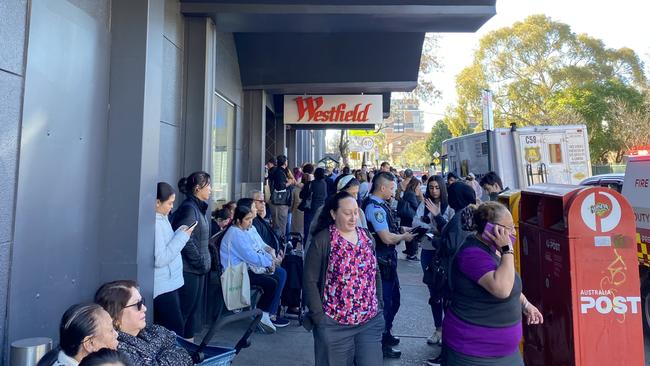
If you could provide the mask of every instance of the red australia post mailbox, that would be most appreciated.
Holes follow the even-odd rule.
[[[543,184],[530,187],[522,192],[520,211],[520,231],[522,251],[521,272],[525,293],[531,302],[537,304],[544,316],[544,325],[524,328],[524,355],[527,365],[579,366],[644,365],[644,357],[639,277],[635,241],[635,222],[632,208],[625,198],[614,190],[603,188],[588,188],[565,185]]]

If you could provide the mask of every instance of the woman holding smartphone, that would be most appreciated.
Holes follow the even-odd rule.
[[[453,288],[450,307],[446,310],[443,325],[443,364],[449,366],[472,365],[511,366],[524,366],[518,347],[522,334],[522,312],[528,324],[543,324],[543,316],[535,306],[528,302],[522,291],[521,279],[515,270],[513,245],[516,233],[511,215],[505,206],[496,202],[487,202],[480,205],[474,212],[470,225],[475,231],[475,235],[471,235],[466,238],[453,262],[450,274]]]
[[[454,210],[448,205],[448,199],[447,188],[443,178],[437,174],[428,179],[424,200],[417,209],[413,222],[414,227],[423,227],[428,229],[429,235],[421,241],[422,250],[420,259],[423,272],[433,263],[435,253],[441,246],[441,232],[444,227],[454,215]],[[427,338],[427,343],[431,345],[441,344],[442,340],[442,319],[443,311],[441,291],[437,291],[433,286],[428,286],[430,296],[429,303],[434,321],[435,329],[431,337]]]
[[[162,326],[179,334],[183,333],[184,323],[180,303],[179,290],[184,284],[181,251],[189,240],[196,225],[189,227],[185,225],[174,231],[169,220],[168,216],[172,209],[176,196],[172,186],[164,182],[158,182],[157,187],[156,212],[154,267],[154,323]]]
[[[211,192],[211,179],[208,173],[200,171],[193,173],[186,178],[182,178],[178,183],[179,191],[185,194],[186,198],[174,214],[172,228],[176,230],[184,225],[188,227],[196,225],[187,243],[181,252],[183,267],[184,286],[179,289],[181,308],[185,322],[183,332],[179,335],[192,342],[195,334],[201,330],[203,321],[205,317],[204,310],[206,308],[207,280],[211,265],[211,258],[208,245],[210,236],[210,222],[208,210],[208,202]]]

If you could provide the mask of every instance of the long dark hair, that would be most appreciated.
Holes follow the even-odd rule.
[[[118,363],[124,366],[131,366],[132,364],[123,356],[119,352],[105,348],[103,348],[86,356],[79,364],[79,366],[104,366],[108,364],[114,364]]]
[[[320,215],[317,219],[316,223],[310,231],[312,235],[316,234],[325,229],[329,228],[335,222],[330,213],[330,211],[337,211],[340,205],[340,201],[347,198],[351,198],[357,201],[354,197],[345,191],[340,191],[328,199],[323,207],[322,211]]]
[[[433,197],[431,197],[429,190],[429,184],[434,181],[438,184],[440,192],[440,202],[441,214],[444,214],[447,209],[448,205],[448,193],[446,184],[443,177],[439,175],[433,175],[427,180],[425,196],[425,199],[430,199],[433,201],[435,201]]]
[[[238,199],[234,214],[232,222],[233,224],[238,221],[241,222],[245,217],[247,215],[252,212],[252,208],[254,201],[252,198],[243,198],[239,200]]]
[[[190,196],[194,195],[195,187],[200,189],[211,183],[211,176],[206,172],[202,171],[198,171],[191,174],[186,178],[181,178],[178,183],[178,187],[180,192],[185,194],[186,196]]]
[[[120,330],[120,326],[119,319],[123,311],[132,295],[131,290],[132,288],[138,289],[138,285],[135,281],[129,280],[118,280],[103,284],[97,291],[94,298],[94,301],[106,310],[113,320],[113,325],[116,330]]]

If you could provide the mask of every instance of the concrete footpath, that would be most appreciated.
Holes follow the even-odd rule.
[[[398,348],[402,350],[402,358],[395,360],[385,360],[383,364],[387,366],[408,365],[423,365],[426,359],[437,355],[440,351],[440,347],[426,345],[426,338],[432,334],[433,326],[433,321],[428,303],[428,292],[421,280],[422,273],[420,263],[403,260],[399,261],[398,268],[401,284],[402,303],[394,324],[394,334],[402,339]],[[252,346],[243,350],[235,359],[233,365],[249,366],[264,365],[289,366],[305,366],[314,364],[313,334],[300,327],[295,319],[290,326],[278,330],[276,334],[268,335],[256,333],[251,337]],[[215,336],[212,344],[232,346],[236,343],[237,338],[243,334],[243,326],[237,325]],[[403,248],[399,248],[400,255]]]

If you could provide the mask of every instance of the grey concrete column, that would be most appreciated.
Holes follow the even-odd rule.
[[[211,143],[210,135],[214,94],[214,71],[215,65],[214,28],[210,18],[186,18],[186,30],[185,34],[187,75],[186,86],[185,135],[183,167],[182,171],[185,177],[195,171],[204,170],[209,172],[211,157],[210,151]]]
[[[26,43],[27,25],[27,2],[18,0],[3,1],[0,7],[0,13],[2,17],[0,24],[0,197],[0,364],[7,364],[7,358],[5,352],[7,343],[6,330],[10,270],[11,264],[11,250],[14,240],[14,220],[18,174],[18,156],[20,137],[24,79],[24,59]]]
[[[274,151],[274,155],[277,156],[285,153],[285,147],[287,147],[286,136],[286,131],[284,123],[282,118],[275,118],[273,122],[275,127],[274,130],[275,147]],[[289,162],[292,166],[295,162]]]
[[[242,160],[235,162],[235,165],[241,165],[242,173],[242,195],[246,196],[250,190],[257,190],[261,189],[264,178],[264,173],[266,137],[266,93],[262,90],[248,90],[244,92],[244,100],[242,124],[242,128],[236,132],[241,135],[242,151]]]
[[[294,128],[290,128],[286,130],[286,142],[288,151],[287,155],[289,162],[290,167],[297,166],[302,166],[302,160],[298,158],[297,144],[297,139],[298,131]]]
[[[153,291],[154,241],[156,184],[158,179],[162,75],[164,0],[113,0],[111,15],[111,47],[110,104],[109,122],[105,209],[100,238],[100,280],[105,281],[127,278],[137,280],[145,297],[151,300]]]

